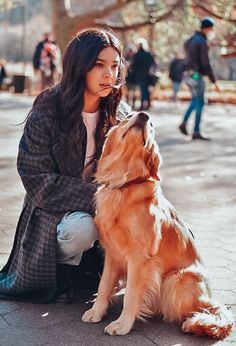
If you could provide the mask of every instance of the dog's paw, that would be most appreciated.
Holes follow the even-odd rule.
[[[92,308],[90,309],[84,313],[82,317],[82,321],[88,323],[96,323],[100,322],[104,315],[104,313],[94,308]]]
[[[131,329],[132,325],[133,324],[126,323],[126,321],[125,320],[117,319],[117,320],[112,322],[105,328],[104,332],[111,335],[124,335],[128,334]]]

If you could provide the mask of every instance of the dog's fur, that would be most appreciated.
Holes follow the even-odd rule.
[[[139,113],[132,116],[131,120],[124,120],[118,125],[112,128],[107,137],[102,155],[97,167],[96,180],[102,185],[96,195],[97,215],[95,219],[99,232],[100,240],[105,250],[105,265],[98,291],[98,295],[93,307],[84,314],[82,318],[84,322],[99,322],[105,314],[111,297],[120,278],[126,279],[126,286],[123,310],[119,318],[105,328],[105,332],[114,335],[124,335],[129,332],[136,318],[141,318],[161,314],[166,321],[178,321],[183,322],[181,330],[199,335],[207,335],[214,338],[221,339],[227,336],[231,332],[233,324],[233,318],[226,307],[212,301],[208,284],[199,255],[194,244],[192,234],[174,208],[163,195],[160,186],[159,167],[161,160],[157,144],[154,139],[154,131],[146,113]]]

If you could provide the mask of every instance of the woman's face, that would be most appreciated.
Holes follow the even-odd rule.
[[[96,96],[99,98],[108,96],[116,82],[118,74],[120,61],[120,57],[118,53],[115,49],[111,47],[107,47],[100,51],[97,58],[96,62],[93,68],[86,75],[86,83],[85,87],[87,95]]]

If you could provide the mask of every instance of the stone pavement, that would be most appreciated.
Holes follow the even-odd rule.
[[[158,140],[164,163],[161,169],[163,180],[162,186],[165,194],[174,205],[189,225],[195,236],[197,246],[210,275],[213,296],[231,307],[235,315],[236,311],[236,207],[236,183],[235,179],[236,157],[235,129],[236,125],[236,107],[231,105],[214,105],[206,106],[202,125],[212,139],[212,142],[194,142],[180,134],[177,128],[186,104],[172,104],[165,102],[155,102],[150,112],[158,133]],[[129,335],[122,337],[113,337],[103,334],[104,327],[118,316],[122,307],[120,296],[116,305],[110,309],[105,319],[100,324],[90,325],[81,322],[81,316],[88,307],[87,303],[93,298],[91,291],[79,291],[74,305],[58,304],[36,304],[0,301],[0,346],[36,346],[45,345],[78,346],[98,345],[147,346],[151,345],[170,346],[236,345],[236,332],[223,341],[218,341],[186,335],[181,332],[179,323],[166,324],[159,318],[154,318],[145,323],[138,321]],[[11,126],[23,120],[33,100],[31,97],[15,96],[1,93],[0,98],[0,203],[0,268],[5,262],[11,249],[16,223],[21,207],[24,193],[15,167],[18,142],[23,126]]]

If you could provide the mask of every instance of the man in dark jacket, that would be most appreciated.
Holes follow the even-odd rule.
[[[192,137],[193,140],[209,140],[209,138],[203,136],[200,132],[200,126],[202,111],[204,104],[204,99],[205,83],[203,77],[208,76],[211,82],[214,83],[217,91],[220,91],[215,79],[209,60],[208,53],[207,36],[213,30],[214,20],[208,17],[201,20],[201,27],[200,31],[196,31],[194,35],[190,39],[186,41],[184,48],[186,53],[186,76],[185,83],[189,86],[192,96],[191,102],[185,114],[182,122],[179,127],[180,131],[185,135],[189,135],[188,134],[186,127],[189,118],[193,110],[196,110],[196,115],[194,131]]]
[[[138,41],[138,50],[136,54],[134,55],[133,59],[133,63],[131,69],[132,69],[136,84],[139,85],[141,94],[141,103],[140,110],[145,110],[149,109],[150,105],[150,93],[149,89],[150,81],[150,69],[155,66],[155,61],[152,55],[148,50],[148,45],[146,40],[142,38],[141,37]]]

